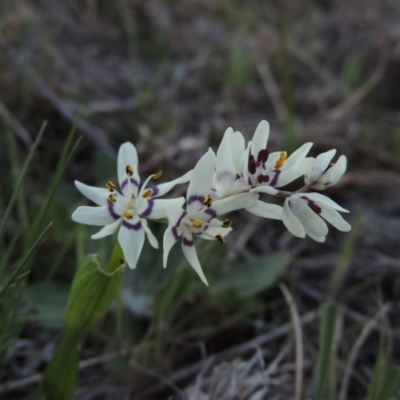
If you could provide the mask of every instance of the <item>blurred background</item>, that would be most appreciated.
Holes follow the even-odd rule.
[[[193,167],[209,146],[216,150],[226,128],[232,126],[250,140],[260,120],[270,121],[269,151],[294,150],[306,141],[313,141],[312,156],[333,148],[348,157],[348,173],[325,193],[351,212],[344,217],[354,226],[349,235],[331,228],[325,244],[294,238],[280,222],[261,219],[242,212],[233,215],[234,229],[226,244],[198,242],[198,252],[211,288],[206,288],[175,247],[166,270],[162,269],[162,254],[146,246],[136,271],[127,271],[122,295],[82,344],[76,399],[289,399],[312,398],[321,352],[321,306],[334,303],[336,308],[328,360],[336,398],[365,399],[377,371],[400,361],[399,335],[400,257],[400,2],[393,0],[240,1],[236,0],[69,0],[0,0],[0,210],[4,213],[21,168],[44,121],[48,126],[31,163],[2,238],[0,277],[7,274],[33,239],[30,233],[39,209],[51,191],[55,170],[77,115],[75,141],[82,138],[39,225],[54,222],[14,289],[0,300],[0,399],[30,399],[61,337],[62,319],[72,278],[86,253],[97,252],[107,261],[116,238],[90,241],[94,229],[72,223],[70,215],[78,205],[87,204],[72,184],[75,179],[99,187],[116,177],[116,153],[121,142],[132,141],[139,151],[141,179],[162,168],[164,181],[174,179]],[[185,186],[177,186],[170,197],[184,196]],[[153,224],[156,235],[161,242],[164,225]]]

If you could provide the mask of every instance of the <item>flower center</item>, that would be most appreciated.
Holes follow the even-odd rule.
[[[202,221],[198,219],[194,219],[192,222],[192,226],[195,228],[201,228],[202,226]]]
[[[133,217],[133,213],[129,211],[125,211],[124,213],[123,211],[123,215],[126,219],[131,220]]]

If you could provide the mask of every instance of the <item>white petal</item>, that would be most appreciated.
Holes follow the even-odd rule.
[[[326,236],[318,236],[309,231],[310,230],[305,229],[307,235],[312,239],[320,243],[321,243],[325,242],[326,238]]]
[[[163,241],[163,267],[166,268],[167,266],[168,257],[170,250],[179,238],[181,236],[175,235],[173,229],[174,228],[171,227],[167,228],[164,234]]]
[[[125,197],[130,198],[132,194],[137,196],[139,186],[140,182],[140,178],[138,172],[138,158],[136,149],[134,145],[130,142],[126,142],[120,146],[118,154],[117,170],[118,174],[118,179],[121,190]],[[133,169],[133,173],[130,177],[126,172],[126,168],[129,164]]]
[[[121,220],[119,220],[121,219],[117,220],[112,223],[105,226],[99,231],[91,236],[92,239],[100,239],[110,235],[114,233],[118,228],[120,226]]]
[[[158,241],[157,240],[150,229],[147,224],[147,221],[141,218],[142,226],[150,243],[153,248],[158,249],[159,247]]]
[[[321,217],[328,221],[330,223],[339,230],[345,232],[350,231],[351,229],[351,225],[347,223],[341,215],[335,210],[330,207],[325,206],[321,206]]]
[[[232,227],[224,228],[221,225],[221,221],[219,221],[220,225],[218,226],[209,226],[205,229],[203,233],[197,236],[200,237],[206,240],[216,240],[216,235],[222,235],[220,236],[225,237],[232,231]]]
[[[265,168],[267,172],[271,171],[275,169],[275,165],[278,160],[280,157],[281,152],[272,152],[274,153],[270,153],[266,163],[265,166]]]
[[[84,224],[97,226],[101,226],[111,224],[116,220],[111,215],[109,211],[107,206],[98,207],[84,206],[80,206],[74,212],[71,217],[73,221]]]
[[[307,193],[307,197],[312,200],[316,202],[316,204],[320,206],[320,207],[325,206],[327,206],[341,212],[349,212],[349,211],[345,209],[329,198],[319,193],[316,193],[312,192],[314,193]]]
[[[321,190],[327,187],[335,184],[339,181],[346,170],[347,164],[347,160],[346,156],[342,155],[334,165],[325,172],[319,180],[320,183],[313,185],[313,189]]]
[[[256,162],[257,161],[257,157],[260,151],[265,149],[267,146],[270,128],[269,124],[267,121],[263,120],[258,125],[255,132],[251,142],[251,153],[255,158]]]
[[[241,158],[243,154],[245,151],[245,140],[243,136],[240,132],[236,131],[232,139],[232,155],[233,161],[236,171],[237,174],[240,175],[242,174],[242,167],[240,163]]]
[[[167,215],[169,223],[169,226],[174,226],[178,224],[179,226],[179,221],[181,221],[187,213],[180,207],[176,204],[175,203],[171,203],[167,209]]]
[[[140,199],[136,206],[137,212],[142,216],[147,218],[156,219],[162,219],[167,218],[167,210],[169,207],[178,208],[181,210],[181,208],[185,202],[185,198],[182,197],[174,199]]]
[[[312,141],[307,143],[303,144],[301,147],[291,154],[285,162],[284,164],[284,168],[289,168],[301,160],[304,159],[313,145]]]
[[[152,189],[153,192],[151,197],[154,198],[163,196],[165,194],[171,190],[175,185],[184,183],[189,182],[192,176],[193,172],[193,170],[191,170],[180,177],[174,180],[154,186]]]
[[[302,224],[298,219],[292,212],[289,205],[289,198],[286,198],[284,204],[283,209],[282,220],[287,229],[295,236],[297,237],[304,238],[306,235],[305,230]]]
[[[264,186],[258,186],[252,189],[251,188],[251,192],[264,193],[272,195],[276,195],[278,192],[278,190],[273,187],[266,185],[262,185]]]
[[[196,165],[194,169],[192,177],[190,181],[187,193],[187,210],[189,214],[198,211],[203,205],[203,201],[206,196],[210,194],[213,177],[214,176],[216,159],[214,152],[210,149],[207,153],[203,155]]]
[[[216,169],[217,175],[223,172],[227,171],[232,172],[236,177],[236,172],[235,167],[233,162],[232,151],[232,141],[234,134],[233,128],[229,127],[225,132],[221,142],[218,148],[216,156]]]
[[[278,220],[282,220],[283,207],[282,209],[282,207],[278,205],[265,203],[261,201],[257,201],[255,205],[251,207],[246,209],[248,211],[251,213],[263,218],[273,219]]]
[[[221,215],[226,214],[232,211],[253,206],[256,202],[259,196],[255,193],[243,193],[218,200],[214,201],[211,207],[205,209],[201,211],[201,214],[205,213],[210,216],[215,217]]]
[[[336,148],[331,150],[320,154],[316,157],[312,166],[305,176],[305,183],[308,184],[313,182],[317,182],[321,176],[326,170],[328,167],[330,162],[336,153]]]
[[[248,164],[250,152],[250,147],[251,143],[249,143],[240,160],[241,176],[242,174],[243,179],[248,186],[249,183],[249,177]]]
[[[131,269],[135,268],[144,244],[145,232],[142,226],[142,224],[138,216],[136,214],[132,220],[128,221],[125,219],[123,219],[118,235],[118,239],[122,249],[126,262]]]
[[[314,158],[305,158],[300,160],[294,165],[289,168],[283,167],[277,181],[275,185],[277,187],[281,187],[286,185],[303,175],[307,172],[314,161]]]
[[[202,281],[208,286],[208,283],[206,278],[201,267],[194,245],[193,239],[191,236],[185,237],[185,235],[182,241],[182,251],[189,263],[192,267],[197,273]]]
[[[316,213],[310,208],[304,199],[297,195],[294,195],[289,198],[289,205],[292,212],[298,219],[307,231],[309,231],[316,236],[324,236],[328,233],[328,229],[326,224],[324,220]]]
[[[100,206],[104,206],[107,205],[107,199],[111,192],[108,189],[104,188],[100,188],[86,185],[76,180],[74,181],[75,185],[80,192],[86,197],[95,203]]]

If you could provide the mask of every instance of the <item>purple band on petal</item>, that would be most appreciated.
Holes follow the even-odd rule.
[[[181,215],[176,224],[175,223],[175,227],[179,227],[183,219],[187,214],[188,213],[184,211]]]
[[[114,209],[114,203],[110,202],[109,200],[108,203],[108,211],[112,218],[114,218],[116,220],[120,219],[122,217],[116,213]]]
[[[205,199],[205,197],[200,195],[199,196],[197,195],[192,195],[194,196],[190,196],[187,202],[189,204],[190,204],[194,202],[199,201],[202,205]]]
[[[137,180],[135,178],[131,177],[128,179],[128,178],[123,181],[120,186],[122,191],[126,185],[127,185],[129,179],[130,182],[131,183],[137,187],[139,186],[139,184]]]
[[[136,230],[136,231],[141,229],[142,225],[141,221],[139,221],[135,224],[132,224],[130,223],[125,219],[122,220],[122,225],[127,228],[130,229]]]
[[[158,186],[154,186],[151,190],[152,190],[152,194],[151,197],[153,198],[157,196],[159,192],[159,190]]]
[[[172,233],[176,241],[177,240],[178,240],[180,236],[178,233],[178,230],[176,226],[172,227]]]
[[[150,199],[148,200],[147,201],[147,208],[140,214],[144,216],[148,216],[152,213],[154,205],[154,200]]]
[[[183,237],[183,244],[190,247],[193,246],[194,242],[191,240],[190,240],[185,237]]]
[[[207,208],[204,212],[209,215],[213,218],[217,216],[217,215],[216,211],[211,208],[213,207],[208,207],[210,208]]]
[[[274,175],[269,185],[273,187],[277,184],[278,179],[281,172],[281,170],[276,170],[272,171],[274,173]]]

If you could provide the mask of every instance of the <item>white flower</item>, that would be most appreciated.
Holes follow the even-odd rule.
[[[336,163],[329,167],[330,163],[336,152],[336,148],[321,154],[316,158],[311,167],[304,176],[306,184],[310,184],[312,189],[322,190],[329,186],[336,184],[340,179],[346,170],[347,164],[347,160],[345,156],[340,156]]]
[[[270,130],[268,122],[263,120],[258,125],[252,139],[246,149],[244,136],[239,132],[234,132],[231,127],[227,129],[218,149],[216,171],[212,187],[212,198],[218,199],[246,188],[283,187],[304,174],[310,167],[314,159],[306,157],[313,143],[306,143],[288,157],[286,151],[276,152],[270,154],[267,145]],[[245,208],[250,212],[261,217],[280,220],[282,216],[282,207],[274,204],[269,204],[258,200],[253,206]]]
[[[244,193],[228,197],[214,201],[210,195],[216,163],[216,158],[214,152],[210,149],[198,162],[193,171],[193,175],[190,181],[187,193],[187,205],[185,211],[181,207],[174,205],[167,208],[169,225],[164,235],[164,267],[166,267],[169,252],[171,248],[177,240],[181,238],[182,250],[189,263],[197,273],[203,282],[208,285],[207,281],[200,265],[194,244],[193,236],[197,236],[204,239],[215,240],[225,243],[225,237],[231,230],[231,220],[227,219],[220,221],[216,217],[237,209],[248,207],[255,203],[258,197],[257,193]]]
[[[352,228],[343,218],[338,211],[343,212],[349,212],[327,197],[318,193],[296,193],[285,199],[283,210],[282,220],[288,230],[295,236],[303,238],[307,235],[319,242],[324,242],[327,234],[328,230],[325,220],[341,231],[347,232]]]
[[[86,185],[76,180],[75,185],[82,194],[98,205],[97,207],[81,206],[72,214],[72,218],[75,222],[98,226],[104,226],[100,231],[93,235],[91,239],[99,239],[112,234],[119,228],[118,238],[127,263],[130,268],[135,268],[143,246],[145,234],[153,247],[158,248],[157,240],[148,227],[146,219],[161,219],[167,216],[166,207],[170,205],[181,206],[184,202],[184,198],[168,200],[156,199],[169,191],[177,184],[189,181],[192,171],[179,178],[167,183],[157,185],[151,188],[147,188],[150,179],[157,179],[161,176],[161,172],[149,176],[139,191],[140,179],[138,172],[138,158],[136,148],[130,142],[126,142],[119,148],[117,168],[119,184],[122,194],[116,191],[116,185],[109,181],[104,189]]]

